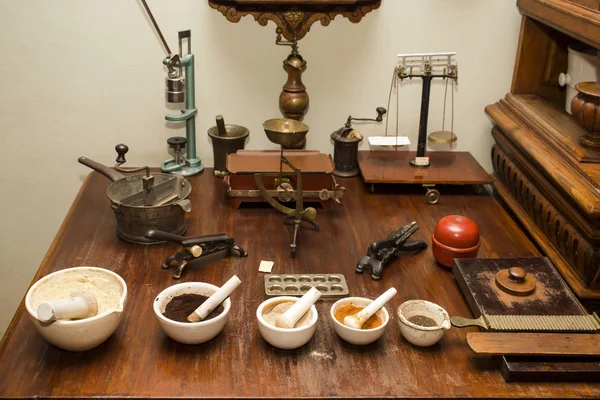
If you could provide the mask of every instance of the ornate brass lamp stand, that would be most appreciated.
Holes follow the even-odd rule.
[[[281,45],[292,46],[291,52],[283,62],[283,68],[288,73],[288,78],[279,97],[279,104],[281,112],[286,118],[301,121],[308,111],[309,103],[309,97],[301,78],[307,63],[299,53],[297,44],[308,32],[313,23],[320,21],[323,26],[327,26],[338,14],[357,24],[370,11],[379,8],[382,0],[230,0],[208,0],[209,6],[219,11],[231,22],[239,22],[245,15],[252,15],[261,26],[266,26],[270,20],[275,22],[277,35],[276,44]],[[287,148],[303,148],[307,142],[303,139],[297,143],[283,146]]]

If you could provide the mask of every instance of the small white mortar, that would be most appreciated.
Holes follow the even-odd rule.
[[[257,318],[259,331],[264,340],[273,346],[285,350],[298,348],[308,343],[314,334],[316,327],[316,323],[318,319],[318,314],[314,304],[309,310],[310,314],[310,322],[305,326],[289,329],[277,327],[266,322],[263,316],[264,309],[269,306],[274,304],[288,301],[295,302],[299,300],[299,298],[288,296],[279,296],[267,300],[261,303],[257,309],[256,316]]]
[[[398,309],[398,319],[401,333],[404,338],[411,343],[418,346],[425,347],[433,345],[440,341],[444,334],[444,331],[450,329],[451,325],[449,315],[443,308],[436,304],[423,300],[410,300],[400,305]],[[431,327],[426,327],[418,325],[407,320],[414,316],[423,316],[431,319],[435,321],[437,326]]]
[[[359,297],[350,297],[337,300],[332,306],[330,310],[330,314],[333,321],[333,326],[336,333],[344,340],[352,344],[359,345],[366,345],[376,341],[382,336],[389,321],[389,314],[384,305],[375,315],[382,319],[382,324],[376,328],[368,329],[357,329],[347,326],[340,322],[335,317],[335,312],[341,307],[345,305],[351,304],[355,306],[364,308],[374,301],[371,299]]]
[[[176,321],[166,318],[163,314],[167,305],[172,298],[184,294],[195,294],[210,297],[219,287],[208,283],[200,282],[188,282],[174,285],[163,290],[155,299],[153,309],[161,327],[170,338],[178,342],[185,344],[198,344],[206,342],[212,339],[219,334],[227,322],[229,317],[228,315],[231,305],[231,301],[228,297],[222,304],[225,309],[216,317],[208,320],[192,323]]]

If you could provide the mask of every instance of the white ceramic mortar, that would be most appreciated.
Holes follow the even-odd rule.
[[[229,313],[231,305],[231,301],[228,297],[222,304],[224,308],[223,312],[214,318],[208,320],[193,323],[185,322],[180,322],[169,319],[162,315],[168,302],[174,297],[184,294],[195,294],[210,297],[219,287],[208,283],[200,282],[188,282],[174,285],[167,288],[160,293],[155,299],[153,309],[161,327],[170,338],[178,342],[186,344],[198,344],[206,342],[212,339],[220,333],[229,319]]]
[[[298,301],[298,298],[289,296],[280,296],[266,300],[259,305],[256,314],[259,331],[264,340],[275,347],[286,350],[299,348],[307,343],[312,337],[316,329],[316,323],[318,319],[318,313],[314,305],[310,308],[311,318],[308,324],[304,326],[290,329],[277,327],[266,322],[263,316],[264,309],[269,306],[278,303],[289,301],[294,302]]]
[[[418,346],[425,347],[430,346],[438,342],[443,337],[444,331],[450,329],[450,318],[447,312],[443,308],[436,304],[423,300],[411,300],[401,304],[398,309],[398,319],[401,333],[404,338],[411,343]],[[438,326],[432,327],[426,327],[414,324],[407,319],[417,315],[427,317],[435,321]]]
[[[364,308],[374,300],[360,297],[351,297],[341,299],[334,303],[330,310],[330,314],[333,321],[333,326],[336,333],[344,340],[352,344],[359,345],[365,345],[376,341],[382,336],[389,321],[389,314],[385,307],[382,307],[376,314],[382,321],[381,325],[372,329],[357,329],[349,327],[338,321],[335,317],[335,313],[337,309],[345,305],[351,304],[355,306]]]
[[[50,274],[37,281],[29,290],[25,299],[25,306],[36,329],[47,341],[62,349],[72,351],[84,351],[97,347],[112,335],[120,323],[127,296],[127,286],[125,281],[117,274],[107,269],[85,266],[64,269]],[[70,274],[83,274],[92,275],[100,275],[114,280],[122,289],[119,306],[92,317],[79,320],[59,320],[49,324],[38,320],[37,311],[33,309],[32,299],[37,289],[54,279]]]

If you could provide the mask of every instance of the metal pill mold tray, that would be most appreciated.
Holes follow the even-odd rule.
[[[322,293],[322,297],[340,297],[347,296],[349,292],[346,280],[343,274],[267,274],[264,279],[265,293],[268,296],[280,296],[284,295],[293,296],[302,296],[313,287],[317,288]]]

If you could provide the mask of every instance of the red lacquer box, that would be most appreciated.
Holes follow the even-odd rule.
[[[432,238],[432,249],[434,257],[439,264],[446,267],[451,268],[452,264],[454,258],[475,258],[477,254],[480,244],[480,236],[477,224],[469,218],[458,215],[450,215],[439,220],[434,231]]]

